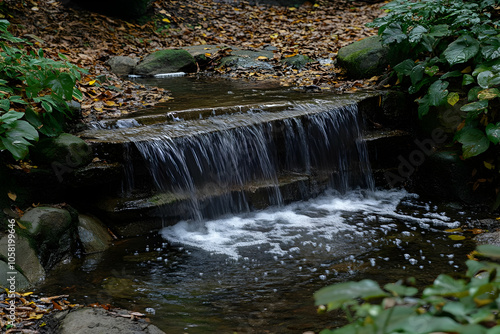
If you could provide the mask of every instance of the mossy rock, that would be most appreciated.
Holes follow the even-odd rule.
[[[281,61],[283,63],[296,69],[301,69],[308,63],[313,61],[314,60],[304,55],[299,54],[292,57],[286,58]]]
[[[75,168],[84,166],[90,163],[93,158],[92,150],[86,142],[80,138],[67,133],[63,133],[58,136],[51,138],[44,138],[37,144],[35,146],[30,153],[30,155],[35,164],[51,165],[55,163],[71,168]]]
[[[389,63],[389,59],[388,48],[382,45],[379,36],[373,36],[353,43],[340,49],[337,56],[337,62],[339,66],[345,68],[349,76],[356,79],[365,78],[369,78],[383,73]]]
[[[152,76],[157,74],[179,72],[196,72],[196,63],[194,58],[188,51],[179,49],[167,49],[154,52],[145,57],[134,69],[135,74],[147,76]]]
[[[107,249],[112,241],[112,238],[109,233],[107,229],[101,221],[94,217],[86,215],[80,214],[78,220],[78,234],[83,247],[86,253],[91,254],[89,253],[101,252]]]

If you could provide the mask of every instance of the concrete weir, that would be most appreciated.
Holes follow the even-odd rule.
[[[277,103],[265,105],[247,105],[213,109],[192,109],[165,115],[143,116],[110,124],[80,133],[81,137],[91,144],[100,159],[122,163],[124,172],[120,189],[104,191],[97,206],[121,235],[127,236],[141,234],[184,219],[200,220],[232,213],[261,209],[271,205],[279,206],[293,201],[311,198],[328,189],[341,192],[356,188],[371,189],[375,187],[372,165],[379,169],[387,168],[395,158],[408,136],[403,131],[367,131],[364,120],[377,114],[381,99],[377,93],[313,98],[295,103]],[[397,137],[398,147],[394,146],[388,154],[379,144],[388,147],[387,139]],[[372,162],[369,157],[374,154],[385,161]]]

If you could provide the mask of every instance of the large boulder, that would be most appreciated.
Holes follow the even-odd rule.
[[[93,157],[92,150],[87,143],[80,138],[67,133],[63,133],[58,136],[51,138],[45,138],[35,145],[34,149],[30,153],[32,160],[37,164],[54,165],[54,163],[70,168],[75,168],[87,165],[92,161]]]
[[[2,260],[0,260],[0,287],[7,288],[12,290],[12,285],[15,287],[15,291],[21,291],[26,289],[32,286],[26,277],[20,273],[14,275],[10,274],[12,271],[9,266],[9,264]],[[11,280],[12,276],[15,276],[15,280]]]
[[[145,57],[134,69],[135,74],[147,76],[152,76],[157,74],[177,72],[195,72],[197,68],[195,60],[191,54],[185,50],[177,49],[167,49],[154,52]]]
[[[45,269],[50,269],[60,261],[66,257],[71,256],[75,243],[76,226],[73,222],[72,216],[68,210],[51,207],[37,207],[28,210],[20,219],[20,223],[25,226],[27,232],[38,248],[37,252],[41,263]]]
[[[34,284],[44,279],[45,277],[45,269],[42,267],[35,251],[31,246],[29,240],[25,237],[15,233],[15,251],[16,255],[15,260],[15,266],[20,269],[23,275],[29,282]],[[3,235],[0,239],[0,255],[6,259],[8,259],[8,235]],[[0,285],[5,282],[0,281]]]
[[[388,48],[382,45],[379,36],[372,36],[353,43],[340,49],[337,56],[337,62],[339,66],[345,68],[349,76],[356,79],[363,78],[369,78],[373,76],[382,74],[389,63],[389,57]]]
[[[120,76],[125,76],[130,74],[133,73],[135,66],[139,63],[139,59],[126,56],[114,56],[109,59],[106,63],[110,66],[112,72]]]

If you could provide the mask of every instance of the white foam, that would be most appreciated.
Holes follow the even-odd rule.
[[[190,221],[183,221],[173,226],[164,228],[161,233],[164,238],[171,242],[198,248],[214,254],[223,254],[238,260],[242,255],[254,257],[260,254],[271,254],[277,259],[282,256],[305,257],[311,254],[325,253],[343,255],[349,254],[346,249],[350,247],[363,247],[376,238],[376,233],[385,233],[396,228],[396,224],[386,224],[390,221],[397,220],[405,222],[410,230],[419,227],[427,230],[433,226],[455,226],[457,222],[453,222],[445,215],[436,213],[418,217],[398,212],[397,207],[402,199],[415,196],[402,191],[376,191],[367,195],[355,192],[343,196],[327,195],[305,202],[296,203],[280,208],[271,208],[263,211],[200,222]],[[366,224],[376,225],[380,223],[376,230]],[[396,245],[402,241],[395,239]]]

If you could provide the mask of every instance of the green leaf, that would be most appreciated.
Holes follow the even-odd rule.
[[[429,99],[429,104],[432,106],[439,106],[445,104],[447,100],[448,92],[447,87],[449,86],[449,82],[445,81],[437,80],[430,86],[428,91]]]
[[[450,65],[453,65],[466,62],[477,54],[479,50],[479,42],[471,36],[467,35],[461,35],[458,39],[451,43],[443,53],[444,56]]]
[[[415,295],[419,292],[417,288],[404,286],[400,284],[389,283],[384,286],[384,289],[391,292],[392,293],[396,296],[406,297],[410,297]]]
[[[465,74],[463,75],[462,86],[466,86],[475,82],[475,80],[473,76],[469,74]]]
[[[483,88],[488,88],[492,86],[499,85],[500,83],[500,75],[491,71],[487,70],[482,72],[478,74],[477,79],[478,84]]]
[[[488,138],[492,143],[496,145],[497,144],[500,142],[500,122],[496,124],[491,123],[487,125],[485,131]]]
[[[423,65],[419,64],[415,66],[414,66],[410,73],[410,77],[412,84],[412,85],[416,85],[418,82],[422,80],[424,73],[425,68]]]
[[[425,69],[425,73],[430,76],[433,76],[439,72],[439,67],[435,65],[431,67],[426,67]]]
[[[434,296],[459,297],[467,295],[467,292],[465,282],[462,280],[456,280],[449,276],[444,274],[440,274],[436,279],[433,285],[424,289],[423,294],[424,297]]]
[[[37,141],[38,139],[38,131],[31,125],[27,122],[22,120],[18,120],[4,133],[1,139],[3,144],[8,151],[10,151],[14,158],[17,160],[23,159],[27,155],[29,146],[32,145],[28,140]]]
[[[380,289],[379,285],[375,282],[371,280],[366,279],[358,282],[349,282],[332,285],[319,290],[314,294],[316,305],[327,305],[329,310],[337,309],[343,305],[343,304],[356,298],[368,299],[388,296],[384,291]]]
[[[421,98],[416,100],[417,101],[419,105],[418,110],[418,115],[420,119],[424,116],[429,112],[430,105],[429,100],[429,96],[427,93],[425,96]]]
[[[458,77],[462,76],[462,73],[460,71],[456,70],[454,71],[448,72],[444,74],[440,77],[441,80],[448,79],[446,78]]]
[[[468,93],[468,100],[470,101],[474,101],[478,100],[478,94],[482,89],[481,87],[477,86],[472,88],[471,88]]]
[[[397,72],[406,75],[410,75],[410,74],[415,66],[415,62],[414,61],[410,59],[407,59],[403,61],[395,66],[394,69]]]
[[[54,79],[49,82],[49,85],[54,92],[61,97],[66,100],[70,100],[72,98],[75,81],[70,75],[66,73],[61,73],[58,77]]]
[[[435,25],[431,27],[429,32],[429,36],[434,37],[444,37],[449,35],[450,33],[449,26],[445,24],[441,24],[439,25]]]
[[[75,88],[73,90],[72,97],[76,99],[81,101],[83,99],[83,95],[81,91],[79,89]]]
[[[400,43],[404,41],[407,37],[405,33],[403,32],[400,24],[396,23],[390,23],[384,30],[382,34],[382,38],[383,44]]]
[[[7,99],[1,99],[0,102],[0,108],[4,110],[4,111],[8,111],[10,108],[10,101]]]
[[[1,123],[10,124],[18,120],[24,116],[24,113],[15,111],[13,110],[11,110],[1,116],[0,117],[0,121]]]
[[[486,41],[488,45],[483,46],[481,50],[483,56],[486,60],[490,60],[495,59],[500,57],[500,39],[498,38],[493,38],[489,37]]]
[[[500,248],[499,246],[489,245],[480,245],[475,249],[483,256],[488,257],[494,259],[500,259]]]
[[[456,136],[456,140],[462,144],[463,157],[465,159],[476,156],[484,152],[488,149],[490,142],[489,140],[481,130],[474,128],[465,128],[460,131]]]
[[[409,41],[414,44],[418,42],[422,39],[422,37],[428,30],[424,27],[420,25],[418,25],[412,29],[409,34]]]
[[[461,111],[469,112],[473,111],[477,111],[485,109],[488,107],[488,100],[481,100],[475,102],[469,103],[465,105],[460,108]]]

